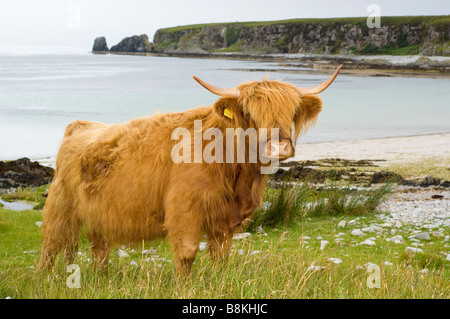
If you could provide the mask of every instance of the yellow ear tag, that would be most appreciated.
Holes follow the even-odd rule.
[[[224,115],[229,118],[232,119],[233,119],[233,113],[227,108],[225,108],[224,111]]]

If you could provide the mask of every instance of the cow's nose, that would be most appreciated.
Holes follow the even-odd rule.
[[[285,139],[283,139],[279,141],[275,141],[273,140],[269,141],[270,144],[268,148],[268,154],[269,156],[280,157],[290,157],[294,155],[294,150],[290,141],[291,140]]]

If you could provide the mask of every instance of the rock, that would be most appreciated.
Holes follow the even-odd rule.
[[[341,259],[337,258],[328,258],[327,260],[332,262],[336,264],[339,264],[343,262]]]
[[[122,40],[116,45],[112,47],[111,47],[110,51],[115,52],[150,52],[154,49],[148,40],[148,36],[144,34],[143,34],[139,36],[136,35],[131,37],[124,38],[123,40]]]
[[[157,254],[157,250],[155,249],[146,249],[148,250],[143,250],[142,253],[144,255],[149,255],[149,254],[153,255]]]
[[[429,272],[429,270],[425,268],[426,269],[421,270],[420,273],[424,274],[428,274]]]
[[[330,242],[326,240],[321,240],[321,243],[320,250],[324,250],[325,246]]]
[[[442,199],[445,197],[443,195],[435,194],[430,197],[433,199]]]
[[[418,253],[424,253],[424,251],[423,250],[419,248],[411,247],[407,246],[409,247],[406,247],[405,251],[407,252]]]
[[[371,233],[377,232],[371,227],[365,227],[367,228],[362,228],[362,232],[366,232]]]
[[[319,266],[311,265],[308,269],[309,271],[313,271],[325,269],[325,267],[323,266]]]
[[[422,225],[422,228],[431,229],[435,228],[439,228],[439,226],[434,224],[425,224],[427,225]]]
[[[430,236],[428,232],[424,232],[414,235],[414,239],[415,238],[423,240],[431,240]]]
[[[137,262],[136,261],[132,261],[131,260],[130,265],[134,266],[138,266]]]
[[[38,221],[34,224],[39,228],[43,227],[42,226],[42,222],[40,221]]]
[[[449,188],[450,186],[450,181],[444,181],[439,185],[442,187],[444,187]]]
[[[438,231],[433,231],[431,234],[435,237],[444,237],[444,234],[442,232]]]
[[[351,234],[351,235],[356,236],[365,236],[366,234],[359,229],[356,229],[352,231]]]
[[[247,233],[238,233],[233,236],[233,239],[242,239],[253,236],[250,234],[252,233],[245,232]]]
[[[386,261],[385,260],[384,265],[389,266],[393,266],[393,263]]]
[[[119,258],[127,257],[131,256],[128,253],[121,249],[118,249],[117,254]]]
[[[17,160],[4,162],[0,160],[0,188],[7,188],[30,187],[40,186],[51,182],[54,175],[54,169],[49,167],[43,166],[37,162],[33,162],[27,158],[22,158]]]
[[[200,242],[199,245],[199,250],[201,251],[206,249],[207,247],[207,243],[205,242]]]
[[[394,223],[394,227],[399,228],[400,228],[404,225],[399,221],[397,221]]]
[[[433,176],[427,176],[421,181],[420,186],[424,187],[433,186],[431,185],[436,185],[436,186],[440,184],[440,179],[432,177]]]
[[[404,181],[403,177],[399,174],[387,171],[379,171],[381,172],[376,172],[372,175],[371,180],[370,182],[373,184],[390,182],[401,183]]]
[[[368,239],[366,239],[366,240],[360,243],[360,245],[365,245],[374,246],[376,245],[375,241]]]
[[[106,39],[105,37],[98,37],[94,40],[94,44],[92,50],[93,52],[100,51],[109,51],[107,44]]]
[[[405,243],[404,239],[403,239],[402,235],[398,235],[390,238],[387,238],[386,241],[391,242],[393,242],[397,244],[401,244]]]
[[[339,222],[337,227],[340,228],[345,228],[346,224],[346,222],[347,221],[343,220]]]
[[[371,228],[377,232],[381,232],[384,230],[380,227],[375,225],[373,225],[369,227]],[[364,229],[363,230],[364,232]]]

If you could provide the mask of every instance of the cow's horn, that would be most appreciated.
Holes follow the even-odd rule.
[[[209,84],[203,81],[194,75],[193,78],[201,85],[209,91],[213,93],[214,94],[224,97],[234,97],[236,98],[240,96],[240,91],[236,88],[219,88]]]
[[[318,94],[322,92],[328,88],[334,80],[342,67],[342,63],[336,70],[332,76],[326,81],[314,87],[309,88],[297,87],[297,90],[303,95],[307,95]]]

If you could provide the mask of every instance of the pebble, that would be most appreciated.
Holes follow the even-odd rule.
[[[385,260],[384,265],[389,266],[393,266],[393,263],[386,261]]]
[[[233,236],[233,239],[245,239],[245,238],[253,236],[251,234],[251,233],[246,232],[244,233],[238,233]]]
[[[346,224],[346,222],[347,221],[343,220],[339,222],[337,227],[340,228],[345,228]]]
[[[199,250],[201,251],[206,249],[207,247],[207,243],[205,242],[200,242],[199,245]]]
[[[130,255],[128,253],[121,249],[119,249],[118,248],[117,255],[119,258],[124,257],[129,257]]]
[[[333,257],[327,259],[327,260],[332,262],[336,264],[339,264],[343,262],[341,259],[337,258],[331,258]]]
[[[365,227],[367,228],[362,228],[362,232],[366,232],[371,233],[377,232],[371,227]]]
[[[314,271],[318,270],[325,269],[325,266],[318,266],[312,265],[307,269],[310,271]]]
[[[366,234],[359,229],[354,229],[353,231],[352,229],[351,235],[356,236],[365,236]]]
[[[442,232],[438,231],[433,231],[432,234],[434,237],[444,237],[444,234]]]
[[[43,227],[42,226],[42,222],[41,221],[37,221],[35,224],[35,226],[37,226],[39,228]]]
[[[425,252],[421,249],[419,248],[409,247],[410,246],[406,247],[405,251],[407,252],[410,251],[408,252],[419,253],[423,253]]]
[[[403,235],[399,235],[389,238],[387,238],[386,241],[390,242],[394,242],[396,244],[404,244],[405,242],[402,236]]]
[[[374,246],[376,245],[375,241],[374,241],[370,239],[366,239],[366,240],[360,243],[359,245],[365,245]]]
[[[325,246],[330,242],[326,240],[321,240],[321,243],[320,250],[324,250]]]
[[[138,266],[137,262],[136,261],[132,261],[131,260],[130,265],[137,266]]]
[[[147,255],[150,254],[154,255],[158,252],[157,251],[156,249],[146,249],[148,250],[143,250],[142,253],[143,255]]]
[[[424,232],[414,235],[414,239],[415,238],[423,240],[429,240],[427,241],[431,240],[430,236],[428,232]]]

